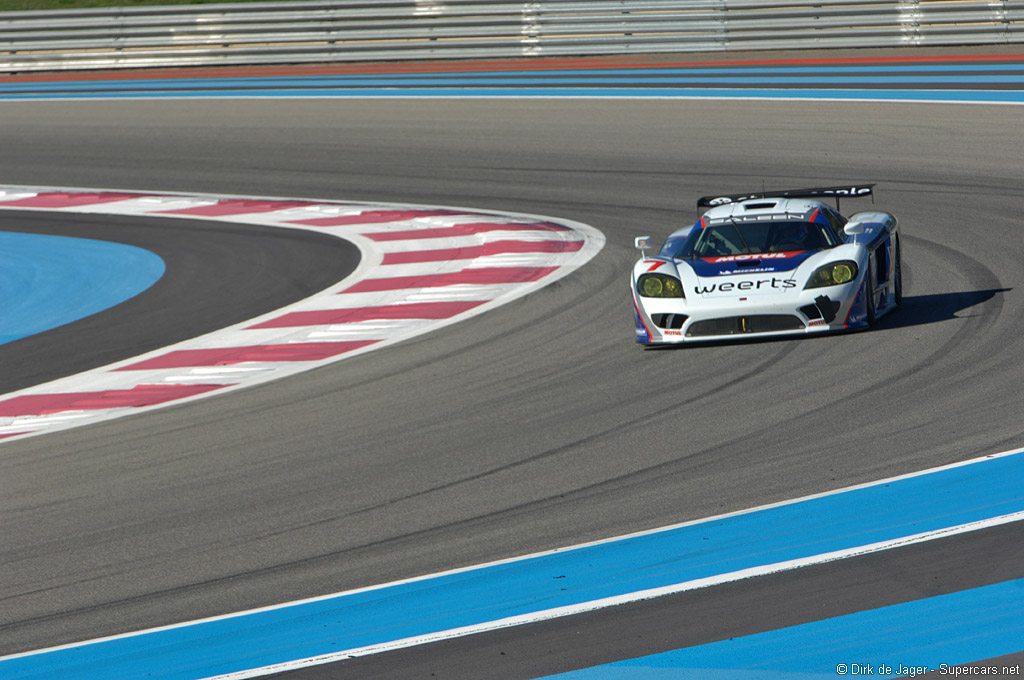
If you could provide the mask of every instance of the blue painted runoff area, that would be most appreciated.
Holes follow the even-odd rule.
[[[631,85],[646,84],[682,86],[691,85],[852,85],[1018,84],[1024,84],[1024,74],[1002,75],[981,74],[950,76],[916,75],[813,75],[797,72],[788,75],[701,70],[685,71],[662,69],[654,71],[617,71],[609,73],[577,72],[467,73],[436,75],[389,75],[385,76],[343,75],[277,77],[143,79],[113,83],[105,80],[43,83],[0,83],[0,94],[60,92],[103,93],[115,88],[122,93],[176,90],[197,92],[238,90],[245,91],[279,89],[284,93],[298,89],[324,91],[329,88],[362,87],[380,88],[409,87],[449,88],[464,86],[485,86],[520,89],[524,86],[557,85]]]
[[[192,680],[341,652],[588,602],[897,539],[1024,512],[1024,450],[966,464],[835,493],[595,544],[215,619],[0,659],[0,676],[6,680],[69,678],[80,680],[156,679]]]
[[[0,95],[0,99],[113,99],[136,98],[263,98],[278,97],[301,98],[389,98],[446,97],[469,98],[531,97],[536,98],[684,98],[870,101],[907,101],[944,103],[1024,104],[1024,90],[878,89],[695,88],[677,87],[575,87],[569,88],[547,87],[422,87],[310,88],[306,87],[279,89],[255,87],[236,89],[204,88],[141,92],[114,91],[110,92]]]
[[[930,671],[952,676],[951,667],[970,664],[978,671],[985,667],[985,677],[1010,677],[1024,674],[1022,666],[979,661],[1024,651],[1024,578],[982,587],[890,606],[763,633],[636,658],[552,676],[547,680],[677,680],[684,677],[705,680],[797,680],[872,676],[876,678],[911,677]]]
[[[169,78],[95,79],[34,82],[14,80],[0,84],[0,99],[210,98],[261,97],[650,97],[793,99],[1000,103],[1024,103],[1024,63],[1016,59],[1009,63],[888,64],[682,67],[626,67],[492,70],[478,69],[456,72],[239,76],[235,75]]]
[[[0,295],[4,296],[0,309],[0,345],[70,323],[114,306],[137,295],[151,286],[164,275],[165,265],[160,257],[144,249],[123,244],[90,239],[8,232],[0,232]]]
[[[25,82],[0,82],[0,94],[15,94],[23,92],[121,90],[208,89],[290,87],[300,85],[320,88],[358,85],[393,86],[415,84],[436,86],[462,83],[507,85],[526,82],[589,82],[593,83],[658,82],[668,79],[686,82],[693,78],[718,82],[768,82],[784,79],[789,83],[917,83],[921,84],[978,82],[1012,84],[1024,82],[1023,64],[889,65],[714,68],[633,68],[575,69],[471,70],[443,73],[297,75],[291,76],[218,76],[121,80],[108,79]]]

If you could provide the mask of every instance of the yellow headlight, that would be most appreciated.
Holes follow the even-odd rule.
[[[645,278],[643,282],[643,291],[646,296],[653,297],[660,297],[664,289],[663,283],[659,277],[650,276]]]
[[[846,284],[856,279],[859,270],[855,261],[845,260],[824,265],[815,270],[809,278],[805,288],[809,289]]]
[[[641,296],[657,298],[684,298],[681,281],[673,276],[657,273],[644,273],[639,279],[637,283],[637,289]]]
[[[834,266],[832,272],[832,278],[836,285],[850,282],[853,278],[853,273],[849,265],[841,263]]]

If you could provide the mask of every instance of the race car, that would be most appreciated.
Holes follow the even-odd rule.
[[[750,337],[813,334],[868,327],[902,303],[901,245],[896,217],[881,211],[858,212],[845,219],[839,212],[841,199],[873,196],[873,184],[701,197],[697,208],[709,208],[694,225],[677,230],[668,237],[657,255],[649,255],[651,236],[638,237],[634,243],[643,255],[633,268],[631,282],[637,343],[652,345],[740,339]],[[835,209],[823,201],[835,199]]]

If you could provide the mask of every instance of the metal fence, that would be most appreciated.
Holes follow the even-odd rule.
[[[635,54],[644,53],[929,45],[1005,44],[1024,42],[1024,0],[567,0],[511,3],[494,0],[358,0],[334,2],[292,2],[167,6],[0,13],[0,72],[19,72],[181,66],[241,65],[359,61]]]

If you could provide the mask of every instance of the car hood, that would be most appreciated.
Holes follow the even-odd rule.
[[[796,269],[820,250],[786,252],[709,258],[679,261],[680,268],[688,267],[696,277],[687,291],[704,298],[731,298],[744,299],[748,296],[775,295],[797,292],[802,288],[796,277]]]

